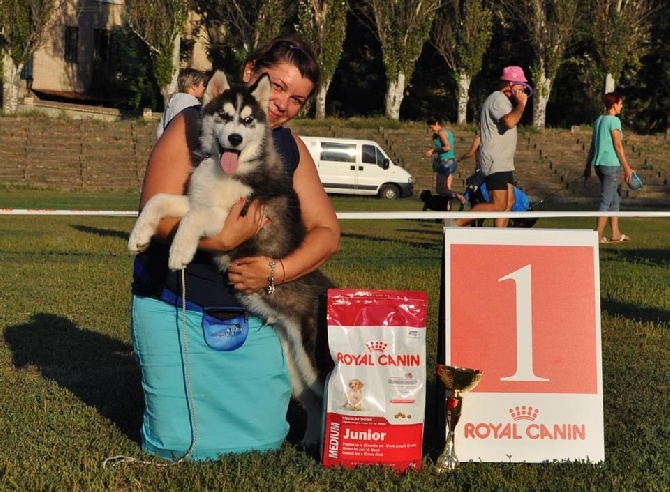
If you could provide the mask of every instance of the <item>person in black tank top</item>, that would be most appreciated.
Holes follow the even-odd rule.
[[[166,268],[170,240],[178,225],[179,218],[162,218],[149,249],[138,257],[134,267],[132,290],[132,332],[135,351],[140,365],[146,405],[141,433],[142,447],[148,452],[171,459],[215,459],[222,453],[279,448],[289,431],[286,416],[291,388],[278,337],[261,319],[249,316],[249,332],[246,341],[233,351],[218,351],[205,344],[202,333],[203,327],[212,321],[207,307],[236,303],[235,290],[250,293],[269,287],[270,257],[241,258],[229,267],[225,277],[209,262],[209,251],[226,251],[234,248],[253,236],[267,221],[262,204],[252,201],[245,216],[241,217],[242,201],[233,206],[219,235],[201,239],[196,257],[187,269],[187,310],[182,314],[179,286],[180,278]],[[273,277],[276,283],[289,282],[315,270],[340,249],[340,228],[333,208],[320,182],[315,165],[302,141],[283,126],[296,115],[320,83],[318,65],[310,48],[296,36],[275,39],[248,57],[242,76],[244,83],[253,84],[264,72],[270,76],[272,88],[269,107],[269,117],[275,144],[293,181],[307,234],[300,247],[277,262]],[[199,113],[193,110],[183,112],[173,120],[155,146],[149,159],[140,200],[140,208],[157,193],[185,194],[199,141]]]

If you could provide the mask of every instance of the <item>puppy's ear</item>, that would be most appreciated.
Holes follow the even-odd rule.
[[[214,73],[207,86],[205,92],[203,96],[203,105],[207,105],[211,100],[215,98],[230,87],[224,72],[219,70]]]
[[[270,93],[271,95],[271,83],[269,75],[266,73],[262,74],[250,88],[251,93],[254,98],[258,101],[263,108],[266,113],[268,112]]]

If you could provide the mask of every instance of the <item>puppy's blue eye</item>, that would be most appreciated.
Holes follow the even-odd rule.
[[[249,116],[243,119],[243,124],[247,125],[251,125],[249,124],[253,123],[254,119],[252,116]]]
[[[234,118],[230,115],[224,112],[220,112],[222,113],[219,113],[219,117],[225,122],[231,122],[233,119]]]

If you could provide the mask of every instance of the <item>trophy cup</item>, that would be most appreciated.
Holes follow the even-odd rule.
[[[437,365],[437,374],[444,386],[451,391],[446,403],[446,412],[448,432],[443,452],[438,458],[435,465],[437,472],[454,471],[458,463],[455,447],[455,429],[461,415],[462,403],[462,394],[475,388],[479,382],[482,376],[482,371],[460,367],[441,365]]]

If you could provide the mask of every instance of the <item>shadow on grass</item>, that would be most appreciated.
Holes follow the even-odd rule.
[[[640,263],[658,267],[670,266],[670,250],[666,249],[623,249],[615,251],[617,261],[622,260],[632,263]],[[616,244],[611,245],[616,247]]]
[[[12,352],[12,363],[18,369],[34,365],[44,377],[52,380],[70,391],[86,404],[94,407],[103,416],[109,419],[129,438],[138,442],[144,404],[142,395],[139,368],[133,356],[131,346],[108,336],[89,330],[80,328],[66,318],[48,313],[35,313],[27,323],[6,327],[5,340]]]
[[[127,242],[129,238],[129,232],[123,231],[104,229],[100,228],[81,225],[73,225],[72,227],[76,230],[82,232],[92,234],[103,237],[114,237],[122,239]]]
[[[656,308],[644,307],[638,305],[611,300],[603,299],[600,306],[611,315],[632,319],[642,322],[650,322],[670,330],[670,313],[666,310]]]
[[[427,241],[420,241],[415,239],[409,240],[397,239],[381,236],[373,236],[365,234],[349,233],[343,233],[342,238],[368,241],[371,243],[384,243],[403,244],[411,247],[429,250],[437,250],[441,251],[442,247],[442,242],[437,238]]]

